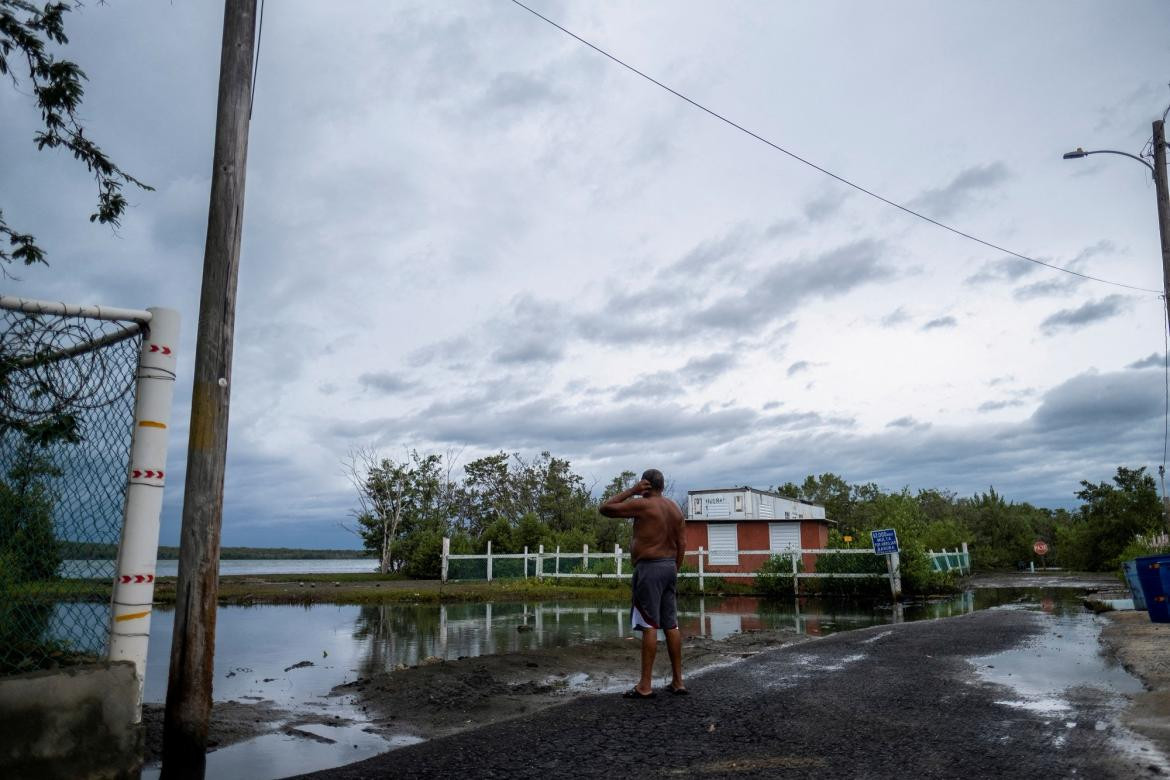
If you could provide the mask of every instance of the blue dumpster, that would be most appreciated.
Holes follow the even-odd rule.
[[[1170,566],[1170,555],[1161,554],[1138,557],[1134,561],[1146,606],[1152,622],[1170,623],[1170,604],[1167,600],[1167,585],[1170,585]]]
[[[1136,560],[1123,561],[1123,569],[1125,578],[1131,593],[1135,609],[1140,610],[1146,610],[1147,606],[1137,572]]]

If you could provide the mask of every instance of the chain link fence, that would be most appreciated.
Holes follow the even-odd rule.
[[[110,617],[109,596],[86,580],[112,580],[122,524],[142,328],[137,323],[12,309],[10,298],[0,302],[0,676],[94,660],[106,654]]]

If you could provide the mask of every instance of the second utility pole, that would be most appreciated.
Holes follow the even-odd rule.
[[[256,0],[226,0],[225,7],[212,178],[198,325],[174,623],[164,725],[162,779],[204,778],[208,727],[211,708],[219,557],[237,283],[241,239],[256,24]]]

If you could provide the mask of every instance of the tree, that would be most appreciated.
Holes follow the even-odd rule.
[[[62,474],[51,462],[40,453],[40,447],[24,441],[19,446],[14,464],[7,475],[7,480],[0,480],[0,575],[10,583],[56,579],[62,558],[54,531],[52,513],[54,500],[49,480]]]
[[[1091,571],[1111,570],[1119,566],[1122,551],[1138,535],[1159,530],[1161,526],[1161,507],[1154,479],[1141,468],[1133,469],[1121,466],[1113,478],[1113,484],[1081,481],[1082,489],[1075,494],[1084,502],[1066,530],[1057,536],[1062,561],[1069,567]]]
[[[144,190],[153,189],[121,169],[87,136],[78,115],[85,92],[86,73],[74,62],[56,58],[49,49],[53,46],[66,46],[70,40],[65,34],[65,16],[71,9],[68,3],[58,2],[39,7],[25,0],[0,0],[0,76],[9,76],[15,88],[21,83],[14,69],[18,59],[28,66],[28,82],[41,117],[41,127],[32,138],[37,149],[65,149],[93,175],[98,191],[97,209],[89,217],[89,221],[118,226],[127,206],[122,185],[131,184]],[[28,265],[46,264],[44,250],[38,246],[34,237],[9,226],[0,208],[0,273],[9,277],[7,268],[14,263]]]
[[[422,456],[415,450],[401,461],[383,457],[368,449],[351,450],[344,464],[346,472],[358,495],[358,507],[353,513],[358,525],[353,530],[360,535],[367,549],[379,554],[381,574],[385,574],[395,567],[395,545],[402,533],[425,529],[444,531],[446,522],[442,476],[442,456],[433,454]]]

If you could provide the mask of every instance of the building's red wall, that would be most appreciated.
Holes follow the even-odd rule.
[[[737,521],[737,545],[739,550],[769,550],[768,523],[778,521],[753,520]],[[806,549],[824,549],[828,542],[828,525],[820,522],[802,521],[800,530],[801,546]],[[737,566],[726,566],[704,565],[705,572],[716,574],[723,572],[755,572],[770,555],[741,555]],[[696,551],[701,547],[709,551],[707,528],[708,522],[700,520],[691,520],[686,523],[687,550]],[[815,571],[816,555],[803,555],[804,571],[810,572]],[[685,562],[688,566],[697,566],[695,556],[689,556]]]
[[[824,523],[812,522],[802,522],[800,530],[801,545],[803,549],[823,549],[827,547],[828,539],[828,525]],[[815,572],[816,555],[807,554],[802,556],[804,571],[809,572]]]

